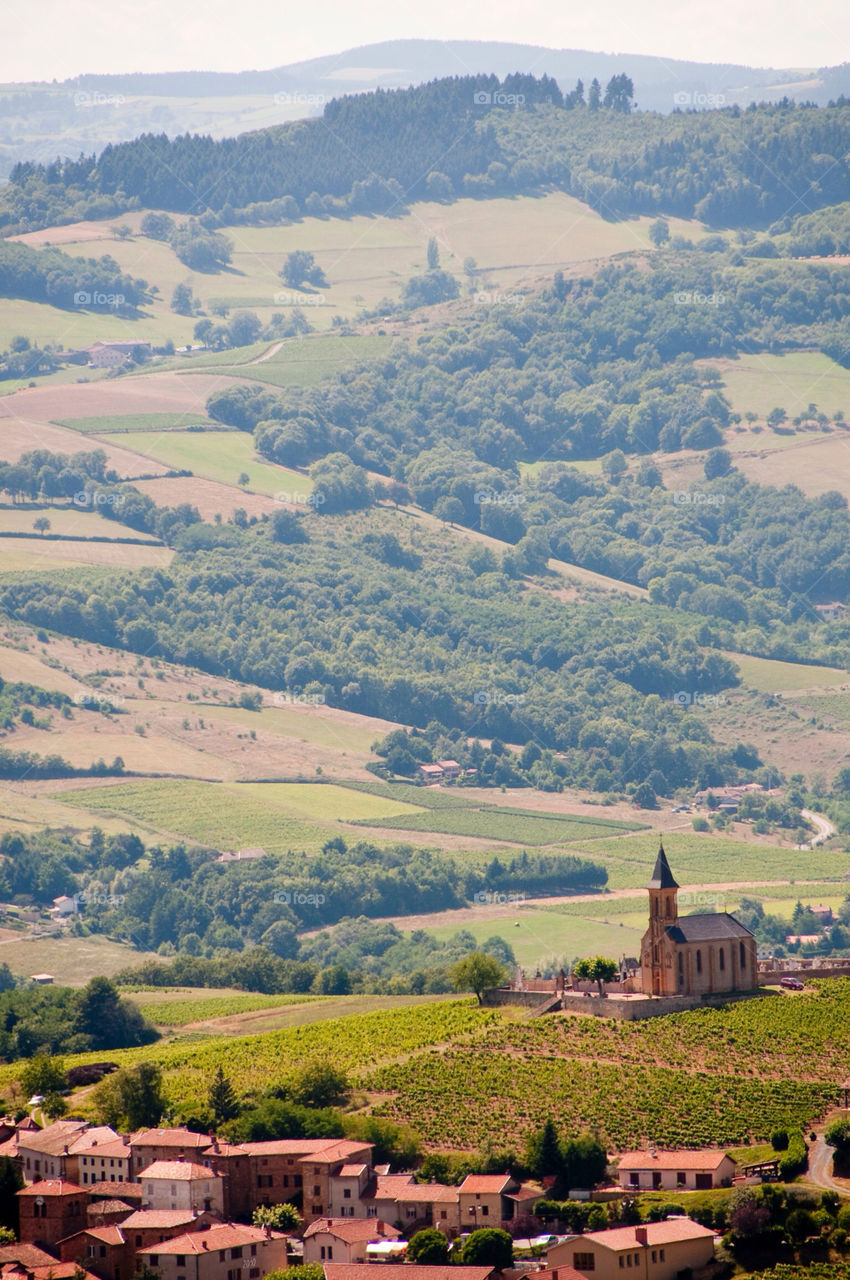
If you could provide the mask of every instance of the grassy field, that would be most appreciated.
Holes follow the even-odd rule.
[[[641,938],[646,928],[646,910],[639,913],[639,924],[633,924],[631,916],[610,924],[601,918],[605,913],[604,904],[597,915],[565,916],[556,911],[536,910],[518,903],[512,916],[474,921],[467,918],[461,923],[447,923],[427,930],[441,941],[447,940],[460,930],[471,933],[479,945],[494,937],[499,937],[511,946],[518,963],[528,974],[549,963],[569,962],[586,954],[599,954],[618,960],[625,955],[639,955]]]
[[[82,938],[63,936],[57,937],[26,938],[0,942],[0,963],[8,963],[14,974],[28,976],[33,973],[46,972],[54,974],[57,983],[73,986],[83,986],[96,974],[110,976],[122,969],[157,957],[149,953],[139,951],[101,936]]]
[[[101,511],[74,506],[46,506],[42,508],[11,506],[0,506],[0,532],[30,533],[49,550],[51,540],[46,540],[33,530],[33,522],[42,516],[50,521],[49,533],[53,535],[64,535],[76,538],[107,538],[112,539],[128,537],[142,541],[154,541],[153,535],[127,527],[102,515]],[[16,543],[10,541],[3,544],[5,551],[13,551]]]
[[[80,310],[64,311],[46,305],[16,300],[5,301],[0,324],[0,349],[19,333],[63,348],[87,346],[98,340],[136,339],[160,344],[170,338],[178,347],[190,343],[197,316],[181,317],[169,308],[173,290],[180,282],[189,285],[207,314],[212,304],[254,309],[264,322],[298,304],[316,329],[329,329],[335,318],[350,318],[386,299],[397,300],[407,279],[425,269],[428,238],[437,238],[443,267],[463,280],[463,263],[470,255],[477,260],[476,293],[520,288],[575,264],[649,247],[649,217],[619,222],[607,221],[578,200],[558,192],[544,196],[480,201],[464,199],[449,205],[423,203],[398,218],[357,216],[346,220],[306,218],[295,225],[223,228],[234,244],[231,267],[216,274],[195,273],[180,262],[167,244],[138,235],[124,241],[115,240],[110,222],[52,229],[37,234],[37,243],[60,242],[66,253],[87,258],[110,254],[124,270],[157,285],[160,293],[137,321]],[[279,273],[287,253],[302,248],[314,253],[327,278],[329,287],[316,295],[295,296],[282,285]],[[699,238],[703,229],[697,224],[670,219],[671,232]],[[136,214],[121,218],[137,230]]]
[[[165,567],[170,563],[174,553],[169,547],[119,543],[97,543],[89,541],[44,540],[35,535],[31,538],[18,538],[4,542],[0,559],[0,574],[21,573],[30,574],[58,570],[72,570],[77,566],[102,566],[108,568],[132,568]]]
[[[219,990],[213,995],[201,988],[188,997],[184,991],[161,990],[135,993],[130,997],[139,1008],[143,1016],[159,1027],[182,1027],[201,1022],[208,1023],[242,1014],[301,1005],[321,1003],[325,997],[306,995],[267,995],[234,991],[223,992]]]
[[[188,431],[148,432],[126,432],[121,439],[127,446],[176,470],[191,470],[195,475],[238,488],[238,477],[244,472],[250,477],[246,489],[265,495],[284,493],[307,496],[312,492],[312,481],[303,474],[260,459],[254,450],[252,436],[248,433],[233,431],[196,432]],[[191,480],[187,480],[185,501],[191,501]]]
[[[727,651],[724,655],[737,665],[743,682],[748,688],[767,693],[786,693],[817,688],[832,688],[842,685],[850,686],[850,672],[837,668],[793,663],[756,657]]]
[[[190,426],[202,426],[213,429],[215,425],[203,412],[171,413],[161,413],[153,412],[148,414],[134,414],[110,416],[93,416],[57,421],[57,425],[67,427],[85,434],[113,434],[140,431],[155,431],[185,429]]]
[[[790,419],[805,411],[812,402],[832,419],[837,411],[850,412],[850,370],[844,368],[822,352],[812,351],[798,351],[780,355],[766,353],[746,354],[734,360],[714,359],[699,362],[719,371],[724,383],[724,393],[730,401],[734,410],[742,415],[749,411],[764,419],[773,408],[782,407]]]
[[[279,388],[315,385],[324,377],[360,362],[378,358],[389,353],[390,339],[377,335],[344,337],[324,335],[316,338],[289,339],[281,343],[262,343],[260,352],[249,360],[241,360],[242,349],[214,354],[230,359],[216,359],[214,367],[224,376],[267,383]],[[206,357],[200,356],[192,360],[186,371],[203,370],[209,367]]]

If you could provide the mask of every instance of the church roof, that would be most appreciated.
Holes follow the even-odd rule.
[[[649,889],[675,889],[679,887],[672,874],[663,846],[660,842],[657,857],[652,877],[648,885]]]
[[[751,932],[733,917],[727,913],[712,913],[679,917],[677,923],[668,927],[665,932],[672,941],[679,943],[721,941],[751,937]]]

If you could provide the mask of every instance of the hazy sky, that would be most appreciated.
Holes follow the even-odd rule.
[[[656,54],[697,60],[792,68],[835,64],[850,59],[850,7],[845,0],[728,0],[672,4],[667,0],[433,0],[416,5],[392,0],[305,0],[132,0],[33,0],[8,8],[0,56],[0,80],[61,79],[83,72],[95,73],[195,69],[232,70],[268,68],[369,43],[396,38],[485,39],[612,52]]]

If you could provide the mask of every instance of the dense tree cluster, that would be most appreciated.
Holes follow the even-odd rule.
[[[237,677],[271,689],[321,693],[328,704],[424,727],[432,721],[467,733],[559,751],[565,784],[611,789],[650,780],[659,794],[697,782],[706,787],[745,776],[759,762],[752,752],[715,746],[703,719],[683,714],[672,698],[679,689],[716,694],[737,682],[731,662],[702,645],[680,616],[646,612],[627,601],[599,595],[565,609],[559,600],[542,592],[529,609],[520,583],[436,542],[418,569],[389,565],[333,520],[314,519],[310,542],[275,545],[265,525],[242,531],[230,529],[223,544],[185,552],[169,568],[120,578],[110,599],[98,598],[94,631],[89,610],[90,586],[44,579],[9,583],[0,588],[0,605],[19,619]],[[251,618],[250,641],[238,625],[247,615]]]
[[[150,300],[150,291],[146,281],[134,278],[124,272],[110,255],[89,259],[72,256],[52,247],[36,249],[24,244],[0,241],[0,296],[48,303],[61,308],[79,307],[88,310],[130,314]]]
[[[797,201],[811,210],[846,198],[848,174],[847,129],[850,105],[842,100],[823,109],[791,102],[665,116],[632,111],[632,81],[621,73],[602,86],[594,79],[586,97],[581,84],[564,96],[553,79],[528,75],[454,77],[407,89],[345,96],[325,104],[323,117],[216,141],[209,137],[152,135],[107,147],[100,157],[15,165],[0,208],[0,228],[26,230],[83,217],[111,217],[117,209],[146,207],[200,215],[208,229],[249,219],[277,221],[302,214],[399,213],[410,200],[511,194],[554,186],[571,192],[608,216],[666,213],[700,218],[714,225],[769,225]]]
[[[0,992],[0,1061],[9,1061],[41,1054],[76,1053],[122,1048],[151,1043],[158,1038],[156,1032],[145,1020],[134,1003],[120,996],[113,983],[103,977],[95,977],[82,989],[34,986]]]

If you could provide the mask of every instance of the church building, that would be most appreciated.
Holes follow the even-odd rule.
[[[643,936],[641,950],[641,982],[644,993],[656,996],[699,996],[709,994],[754,991],[758,986],[756,939],[753,934],[727,912],[679,916],[677,896],[679,887],[673,876],[662,844],[659,849],[652,878],[649,883],[650,915],[649,927]]]

